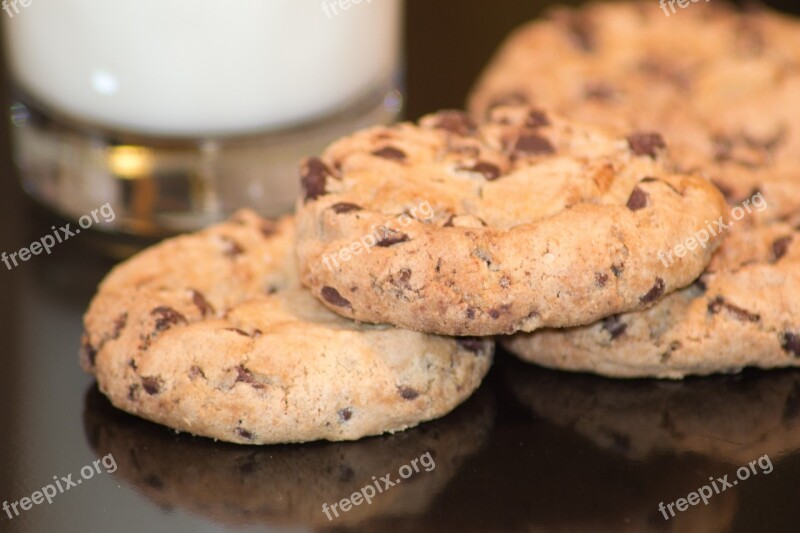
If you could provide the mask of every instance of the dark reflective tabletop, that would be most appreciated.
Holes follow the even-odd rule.
[[[97,251],[97,240],[89,232],[10,271],[0,263],[0,503],[0,532],[166,531],[170,532],[351,530],[358,531],[694,531],[797,532],[800,508],[800,371],[755,372],[681,382],[615,381],[589,376],[557,373],[525,365],[502,352],[480,392],[449,416],[401,433],[349,443],[317,443],[295,446],[242,447],[176,433],[114,410],[77,365],[82,314],[97,285],[114,262]],[[460,106],[471,81],[506,31],[538,13],[542,3],[508,0],[497,2],[412,0],[408,7],[408,115],[412,118],[435,108]],[[26,198],[11,167],[5,125],[0,132],[0,251],[16,250],[47,232],[54,221]],[[341,500],[428,452],[434,465],[375,495],[371,504],[361,504],[329,521],[321,507]],[[20,501],[39,491],[41,503],[23,511]],[[681,512],[681,499],[701,499]]]

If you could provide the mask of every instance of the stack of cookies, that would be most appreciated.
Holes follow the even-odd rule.
[[[527,102],[561,112],[581,121],[660,132],[673,156],[672,169],[700,174],[719,187],[728,201],[725,216],[676,239],[663,252],[662,259],[669,265],[677,254],[711,231],[723,233],[724,244],[697,282],[644,311],[611,316],[592,325],[564,330],[547,330],[505,339],[504,344],[521,358],[558,369],[589,371],[611,376],[680,378],[687,375],[738,371],[745,367],[783,367],[800,365],[800,282],[798,225],[800,213],[800,22],[760,8],[741,13],[723,2],[693,4],[675,14],[663,11],[656,2],[596,3],[579,10],[561,9],[516,31],[502,47],[470,97],[470,109],[475,117],[489,116],[496,105]]]
[[[491,365],[495,338],[520,358],[549,367],[623,377],[667,377],[737,371],[746,366],[781,367],[800,364],[800,306],[793,296],[800,280],[800,248],[793,245],[800,212],[800,105],[789,97],[800,89],[800,24],[765,11],[745,16],[724,7],[695,4],[672,20],[649,3],[595,4],[578,11],[562,10],[515,33],[490,65],[471,97],[469,112],[442,111],[408,123],[359,131],[300,164],[301,196],[295,219],[268,221],[247,210],[203,232],[166,241],[117,267],[102,284],[85,318],[82,364],[116,407],[182,431],[245,444],[351,439],[400,430],[446,414],[476,390]]]

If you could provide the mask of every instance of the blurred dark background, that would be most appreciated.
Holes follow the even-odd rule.
[[[407,0],[406,50],[407,54],[407,118],[413,119],[440,108],[463,106],[471,85],[503,39],[513,28],[537,16],[554,4],[579,5],[587,2],[574,1],[556,2],[521,0]],[[764,2],[743,1],[733,3],[741,5],[764,5],[800,16],[800,3],[796,0],[772,0]],[[655,3],[659,0],[648,0]]]

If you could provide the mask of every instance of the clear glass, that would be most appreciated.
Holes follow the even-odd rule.
[[[328,142],[355,129],[396,119],[402,108],[400,85],[401,0],[231,0],[223,3],[213,0],[36,0],[4,17],[6,54],[17,98],[11,109],[13,149],[24,187],[32,196],[68,218],[76,218],[109,201],[114,206],[118,231],[151,236],[190,230],[221,219],[239,207],[249,206],[271,217],[291,210],[298,192],[296,164],[301,157],[319,152]]]

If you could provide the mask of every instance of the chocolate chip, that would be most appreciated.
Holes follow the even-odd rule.
[[[339,470],[339,478],[340,482],[344,483],[348,483],[352,482],[355,478],[355,472],[352,467],[345,465],[340,465]]]
[[[602,320],[602,329],[606,331],[610,334],[611,340],[615,340],[625,332],[627,328],[627,324],[622,321],[619,315],[615,315]]]
[[[662,60],[652,58],[648,58],[641,61],[638,66],[639,71],[646,75],[661,79],[671,84],[680,89],[687,90],[691,89],[691,78],[681,69]]]
[[[711,183],[721,192],[728,203],[734,203],[734,190],[730,187],[716,180],[711,179]]]
[[[118,339],[123,329],[126,327],[128,318],[128,313],[124,311],[114,322],[114,328],[110,337],[110,340],[114,340]]]
[[[401,150],[391,146],[387,146],[372,152],[372,155],[382,158],[394,161],[400,162],[406,160],[406,154]]]
[[[677,194],[682,196],[682,193],[674,186],[670,183],[658,177],[648,176],[641,179],[639,183],[649,183],[658,182],[665,185]]]
[[[321,289],[321,294],[324,299],[331,304],[338,307],[351,307],[351,303],[346,299],[334,288],[326,286]]]
[[[601,287],[604,287],[606,284],[608,280],[608,275],[604,273],[597,272],[596,274],[595,272],[595,283]]]
[[[542,111],[538,110],[534,110],[529,113],[525,123],[526,126],[532,128],[536,128],[548,126],[551,124],[549,119],[547,115]]]
[[[466,317],[471,320],[475,318],[476,313],[476,309],[472,308],[468,308],[466,311]]]
[[[398,391],[402,398],[406,400],[413,400],[419,396],[419,392],[412,388],[408,387],[398,387]]]
[[[134,384],[129,387],[128,396],[129,401],[134,401],[138,400],[138,392],[140,389],[140,385],[138,384]]]
[[[736,29],[737,45],[743,52],[754,55],[759,55],[763,52],[766,42],[762,29],[748,17],[742,19]],[[758,4],[755,2],[745,2],[745,6],[752,6]],[[743,7],[743,11],[749,9],[748,7]]]
[[[565,28],[572,43],[583,52],[591,52],[595,50],[596,43],[595,42],[594,30],[589,19],[587,17],[576,14],[572,14],[565,19]]]
[[[409,282],[413,272],[409,269],[402,269],[396,274],[390,274],[389,280],[391,284],[397,287],[406,289],[410,289],[410,284]]]
[[[220,237],[225,246],[224,253],[227,257],[233,258],[245,252],[241,245],[232,238],[225,236]]]
[[[251,337],[251,335],[244,331],[238,328],[225,328],[225,331],[230,331],[249,338]]]
[[[465,136],[472,134],[476,128],[474,123],[467,114],[461,111],[451,110],[448,110],[437,113],[434,125],[435,128],[442,129],[458,135]]]
[[[344,202],[340,202],[335,204],[331,206],[331,209],[337,214],[350,213],[348,212],[359,211],[363,209],[356,204]]]
[[[90,343],[88,334],[84,333],[81,339],[81,356],[83,360],[87,362],[90,368],[94,368],[96,360],[97,353],[97,349]]]
[[[706,292],[708,287],[704,280],[702,278],[698,278],[693,284],[694,289],[695,288],[702,293]]]
[[[389,235],[385,234],[376,242],[375,246],[380,247],[389,247],[400,243],[409,241],[410,237],[406,234],[400,232],[390,231]]]
[[[654,286],[645,295],[640,298],[640,302],[645,304],[654,302],[660,298],[664,294],[665,288],[665,284],[664,280],[660,278],[656,278]]]
[[[213,307],[207,300],[204,295],[200,292],[195,290],[191,290],[192,298],[194,304],[198,309],[202,316],[212,315],[216,313]]]
[[[712,137],[712,144],[713,156],[716,161],[721,162],[730,160],[732,156],[733,145],[733,141],[730,137],[719,134]],[[722,187],[717,186],[722,190]]]
[[[750,148],[763,151],[770,155],[779,146],[784,142],[785,130],[780,130],[768,138],[758,138],[752,137],[746,134],[742,134],[742,141]]]
[[[348,407],[349,408],[345,408],[338,411],[338,415],[340,420],[340,422],[345,422],[350,420],[352,416],[352,409]]]
[[[479,173],[483,175],[486,180],[491,181],[496,179],[502,175],[500,168],[494,164],[482,161],[479,161],[470,167],[460,167],[457,169],[466,171]]]
[[[794,355],[796,357],[800,357],[800,335],[788,331],[781,334],[781,346],[783,350]]]
[[[161,490],[164,488],[164,484],[162,480],[158,476],[154,475],[149,475],[143,479],[144,484],[154,489]]]
[[[636,211],[648,206],[649,200],[649,194],[637,186],[633,190],[628,200],[626,205],[628,209],[632,211]]]
[[[792,390],[787,398],[783,413],[783,421],[788,423],[796,421],[800,418],[800,383],[795,382]]]
[[[736,320],[743,321],[756,322],[760,321],[760,315],[751,313],[744,309],[729,303],[722,297],[718,296],[708,304],[707,309],[709,314],[717,314],[723,309],[725,309],[733,315]]]
[[[792,236],[785,236],[774,241],[772,245],[772,249],[774,257],[774,261],[776,262],[782,258],[787,252],[788,248],[792,241]]]
[[[240,427],[235,429],[238,435],[245,439],[252,440],[254,438],[253,434],[249,431],[243,428]]]
[[[658,150],[666,148],[666,144],[663,138],[659,133],[641,132],[634,132],[628,136],[627,140],[631,149],[635,155],[640,156],[646,155],[655,158],[657,155]]]
[[[457,344],[463,348],[469,351],[477,354],[480,353],[484,346],[483,340],[479,337],[457,337],[456,340]]]
[[[247,476],[255,472],[257,466],[256,462],[252,460],[248,460],[248,461],[239,466],[238,470],[240,474]]]
[[[274,221],[263,219],[260,224],[260,230],[263,236],[269,238],[273,236],[277,233],[277,225]]]
[[[305,194],[305,201],[309,201],[314,200],[325,194],[327,176],[333,177],[333,174],[329,167],[319,158],[313,157],[306,160],[301,167],[301,185]]]
[[[140,341],[141,341],[139,346],[138,349],[144,351],[148,350],[151,344],[151,336],[149,335],[140,335]]]
[[[626,263],[622,262],[618,264],[612,264],[611,269],[615,277],[620,277],[624,271],[625,264]]]
[[[150,395],[156,395],[160,393],[164,382],[160,379],[155,377],[142,377],[142,386],[146,392]]]
[[[611,86],[605,83],[600,82],[587,84],[584,90],[584,97],[589,100],[609,101],[615,98],[617,94],[616,90]]]
[[[156,331],[160,332],[168,329],[175,325],[188,323],[184,316],[172,308],[164,306],[159,306],[151,311],[151,315],[156,318],[155,327]]]
[[[256,380],[250,370],[246,369],[243,365],[239,365],[236,369],[237,375],[235,383],[245,383],[250,385],[257,389],[263,389],[264,385]]]
[[[206,379],[206,377],[203,371],[199,366],[194,365],[190,368],[189,373],[189,377],[193,380],[199,377]]]
[[[514,152],[534,155],[551,154],[555,152],[555,149],[549,140],[542,136],[537,134],[530,133],[519,136],[513,148]]]

